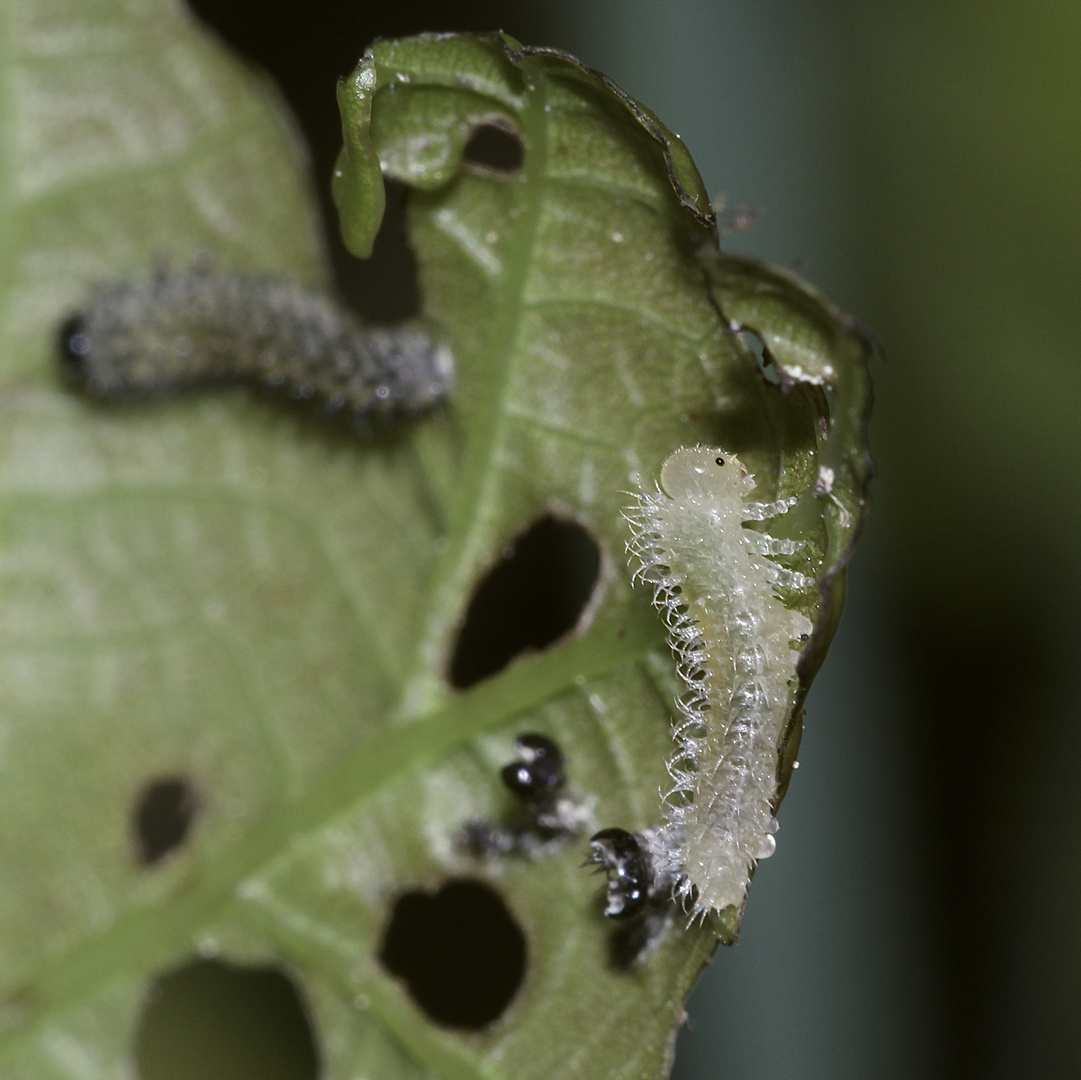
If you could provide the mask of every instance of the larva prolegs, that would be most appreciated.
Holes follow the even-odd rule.
[[[100,289],[63,327],[61,341],[62,366],[68,381],[99,399],[157,396],[199,384],[224,381],[245,381],[288,392],[294,398],[319,402],[328,413],[346,410],[358,416],[421,412],[447,396],[454,375],[450,351],[415,329],[367,328],[325,294],[279,278],[234,276],[199,265],[182,274],[163,269],[143,280],[119,282]]]

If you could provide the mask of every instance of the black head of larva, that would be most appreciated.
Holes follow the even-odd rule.
[[[558,746],[546,736],[528,732],[518,737],[515,743],[521,759],[510,763],[501,770],[501,777],[505,786],[515,795],[526,800],[534,800],[555,794],[563,787],[565,780],[563,756]]]
[[[588,860],[607,873],[605,916],[612,918],[627,918],[641,911],[649,900],[649,892],[653,877],[651,861],[648,854],[634,835],[623,829],[613,827],[601,830],[591,838]]]
[[[61,374],[68,384],[83,389],[88,384],[88,361],[92,348],[92,342],[87,329],[86,321],[82,313],[75,313],[65,320],[59,329],[58,344],[58,351]]]
[[[725,466],[725,459],[721,456],[715,457],[715,463],[719,466]]]

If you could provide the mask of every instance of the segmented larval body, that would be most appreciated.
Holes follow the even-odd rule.
[[[807,617],[784,606],[774,591],[781,585],[807,587],[812,579],[777,565],[769,556],[796,552],[800,542],[776,539],[745,527],[744,522],[767,520],[789,510],[795,499],[763,504],[750,501],[755,481],[734,455],[718,448],[700,446],[677,449],[664,463],[657,492],[643,491],[627,514],[634,532],[629,548],[636,579],[652,585],[686,691],[677,701],[682,717],[674,733],[676,747],[668,769],[676,785],[665,799],[667,826],[661,830],[662,865],[656,868],[676,878],[676,892],[696,915],[743,904],[753,864],[775,850],[772,808],[778,785],[778,746],[786,721],[801,643],[813,628]]]
[[[104,399],[159,395],[203,383],[235,379],[284,391],[297,399],[318,402],[326,413],[344,411],[359,419],[420,414],[448,396],[453,380],[453,361],[448,348],[414,328],[366,327],[331,297],[286,279],[219,273],[204,261],[185,273],[163,269],[144,279],[117,282],[99,289],[63,329],[62,357],[67,378],[90,395]]]

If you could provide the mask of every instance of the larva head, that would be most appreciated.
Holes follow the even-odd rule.
[[[662,488],[669,497],[678,502],[691,501],[714,504],[738,506],[743,498],[753,487],[753,479],[736,456],[720,448],[700,446],[679,448],[667,458],[662,467],[660,480]]]

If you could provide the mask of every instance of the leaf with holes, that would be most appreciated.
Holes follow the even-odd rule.
[[[709,203],[687,151],[649,112],[571,57],[493,36],[443,36],[377,43],[339,93],[346,142],[335,181],[345,237],[360,255],[369,251],[383,211],[383,176],[405,182],[427,322],[449,341],[457,366],[452,402],[438,413],[364,439],[233,391],[123,408],[98,407],[60,389],[52,355],[57,327],[93,283],[212,250],[221,269],[269,269],[317,282],[321,259],[290,135],[266,94],[169,5],[146,0],[79,5],[19,0],[3,23],[11,69],[1,121],[9,126],[0,333],[0,717],[0,803],[7,826],[0,856],[0,1055],[5,1076],[119,1076],[132,1065],[149,986],[182,983],[192,955],[282,966],[307,1004],[326,1076],[661,1076],[688,989],[717,942],[735,936],[733,911],[686,930],[679,919],[633,972],[619,958],[629,939],[602,916],[599,883],[581,870],[583,841],[550,841],[527,856],[479,857],[461,842],[465,822],[506,822],[513,801],[499,778],[521,732],[539,732],[562,750],[571,786],[592,823],[638,830],[659,822],[677,680],[659,619],[626,570],[624,509],[637,475],[650,485],[675,447],[700,442],[731,447],[755,474],[762,499],[796,498],[783,534],[803,541],[797,566],[821,586],[784,597],[815,624],[777,760],[785,784],[796,754],[801,701],[839,616],[843,566],[860,524],[869,469],[862,433],[867,400],[863,335],[791,276],[719,255]],[[747,341],[763,343],[764,372]]]

